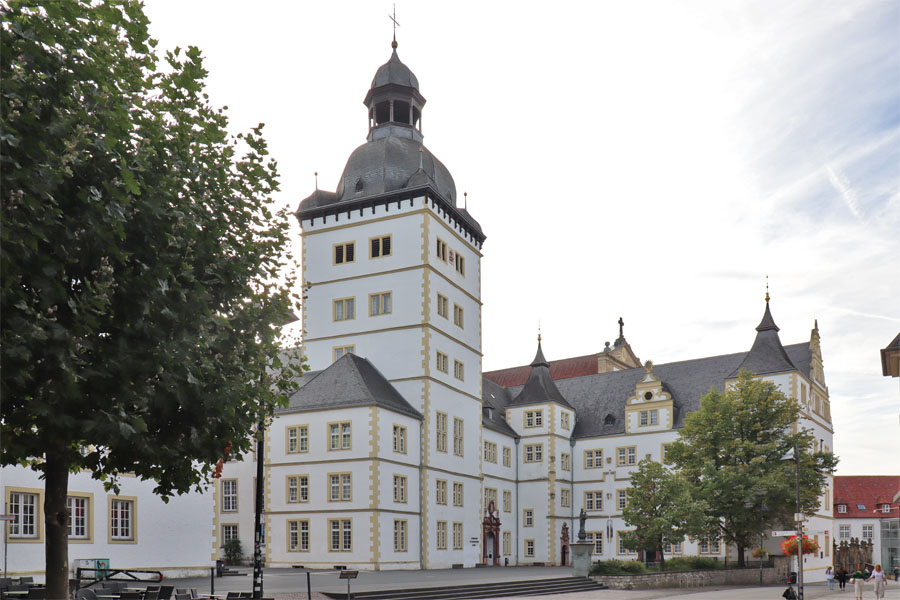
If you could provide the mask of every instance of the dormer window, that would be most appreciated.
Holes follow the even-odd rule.
[[[604,424],[604,425],[609,426],[611,426],[615,424],[615,418],[613,415],[609,414],[605,417]]]
[[[881,512],[884,513],[889,513],[891,508],[890,505],[885,503],[881,505]]]
[[[843,514],[847,513],[847,505],[845,504],[839,504],[838,503],[837,508],[838,513]]]

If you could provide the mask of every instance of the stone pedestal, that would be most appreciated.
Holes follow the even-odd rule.
[[[591,542],[574,542],[570,544],[573,569],[573,576],[578,577],[584,577],[588,576],[591,566],[591,554],[594,544]]]

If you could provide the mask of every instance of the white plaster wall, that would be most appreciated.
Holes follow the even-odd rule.
[[[214,548],[217,558],[224,559],[222,526],[226,524],[238,524],[238,534],[241,542],[245,557],[252,557],[255,534],[254,526],[255,512],[255,481],[257,469],[255,452],[248,452],[237,460],[232,460],[225,463],[221,478],[215,482],[216,490],[216,511],[217,519]],[[236,479],[238,483],[238,511],[222,511],[221,480]]]
[[[482,452],[482,469],[485,477],[493,477],[504,478],[514,480],[516,476],[515,451],[516,446],[513,438],[495,431],[487,428],[482,428],[482,435],[483,442],[494,442],[497,446],[497,463],[491,463],[483,460],[483,449]],[[510,467],[503,466],[503,447],[509,448],[510,452]]]
[[[152,492],[155,482],[140,480],[134,477],[120,477],[121,491],[116,495],[136,497],[136,543],[112,543],[109,539],[108,499],[116,494],[104,491],[102,482],[92,479],[90,473],[83,472],[69,475],[69,492],[91,493],[92,542],[70,542],[68,557],[71,566],[77,558],[110,558],[112,568],[123,568],[161,570],[168,577],[187,575],[205,575],[214,563],[212,558],[214,510],[211,491],[204,493],[193,492],[171,498],[167,505]],[[44,558],[44,542],[18,542],[11,539],[8,545],[0,545],[0,557],[6,560],[9,576],[32,575],[39,581],[43,580]],[[39,503],[43,502],[44,483],[34,471],[20,467],[7,467],[0,468],[0,487],[3,493],[4,502],[8,502],[8,488],[28,488],[40,493]],[[43,529],[43,513],[39,505],[38,514]]]

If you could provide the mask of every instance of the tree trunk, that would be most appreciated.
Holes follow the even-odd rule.
[[[69,517],[66,503],[70,461],[66,447],[58,444],[48,449],[45,456],[46,460],[44,467],[45,483],[44,515],[45,531],[45,563],[47,592],[46,599],[65,599],[69,597],[68,571],[68,527]]]
[[[663,536],[660,536],[658,542],[658,549],[660,560],[660,572],[665,571],[664,543]]]
[[[737,546],[738,556],[738,568],[743,568],[745,565],[745,544],[739,542]]]

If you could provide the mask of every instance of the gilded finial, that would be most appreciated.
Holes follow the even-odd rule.
[[[537,340],[539,344],[541,341],[541,330],[540,321],[539,319],[538,328],[538,333]]]
[[[316,172],[318,171],[314,172],[315,184],[315,189],[318,190],[318,184],[317,179],[318,173]]]
[[[768,275],[766,275],[766,291],[765,300],[767,305],[770,299],[769,290]]]

